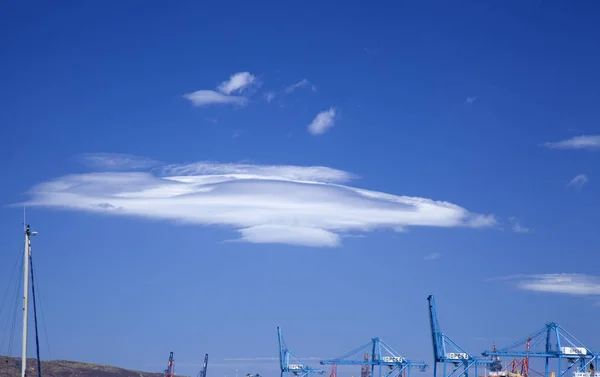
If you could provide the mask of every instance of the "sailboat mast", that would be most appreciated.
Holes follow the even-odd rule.
[[[25,236],[24,259],[24,280],[23,303],[23,328],[22,351],[22,360],[21,377],[26,377],[27,346],[28,324],[28,312],[29,290],[29,257],[31,254],[31,247],[30,238],[38,232],[31,232],[29,225],[25,225]]]

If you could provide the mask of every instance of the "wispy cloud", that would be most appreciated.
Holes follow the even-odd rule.
[[[205,106],[219,104],[234,104],[242,106],[246,105],[248,100],[242,96],[233,96],[227,95],[211,90],[199,90],[194,92],[182,95],[183,97],[189,100],[195,106]]]
[[[581,296],[592,295],[600,295],[600,277],[596,276],[582,274],[562,273],[551,273],[547,274],[514,275],[497,278],[492,280],[512,280],[516,281],[516,287],[523,290],[533,291],[537,292],[556,293]]]
[[[222,360],[227,361],[277,361],[280,359],[277,357],[236,357],[234,358],[225,358]],[[315,357],[300,357],[297,359],[302,360],[323,360],[323,358]]]
[[[514,232],[521,233],[528,233],[532,231],[532,229],[527,227],[522,226],[519,219],[515,217],[509,217],[508,219],[511,224],[511,227]]]
[[[477,96],[473,96],[471,97],[467,97],[465,101],[466,104],[472,104],[477,98]]]
[[[596,149],[600,148],[600,135],[582,135],[580,136],[576,136],[569,139],[564,140],[556,142],[547,142],[543,144],[545,146],[549,148],[560,149]]]
[[[579,189],[589,181],[588,177],[584,174],[578,174],[568,183],[567,187],[574,187]]]
[[[128,154],[118,153],[87,153],[76,156],[76,159],[81,163],[89,167],[96,169],[116,171],[127,170],[135,170],[154,167],[160,164],[158,161],[143,157]]]
[[[330,128],[334,126],[336,118],[336,111],[332,106],[329,110],[323,111],[317,114],[317,115],[309,125],[308,128],[308,132],[313,135],[319,135],[324,133]]]
[[[442,255],[438,252],[432,252],[424,257],[425,260],[436,260],[440,258],[441,256]]]
[[[184,94],[183,97],[189,100],[195,106],[206,106],[220,104],[233,104],[241,106],[245,106],[249,100],[245,97],[240,95],[231,95],[236,92],[240,93],[251,86],[258,83],[257,78],[248,72],[239,72],[230,76],[230,78],[220,83],[217,87],[217,91],[213,90],[200,90],[190,93]]]
[[[296,83],[290,85],[286,87],[279,93],[275,91],[269,91],[264,94],[265,98],[268,103],[272,102],[279,94],[288,95],[292,93],[298,89],[302,87],[310,87],[313,92],[316,92],[316,86],[311,83],[306,79],[302,79],[302,80]]]
[[[284,89],[284,93],[289,94],[293,92],[298,88],[310,86],[312,91],[316,93],[316,86],[310,83],[307,79],[304,79],[294,84],[290,85],[285,88]]]
[[[239,72],[230,76],[228,80],[224,81],[218,86],[218,90],[222,93],[228,95],[234,92],[241,92],[253,84],[257,81],[256,77],[248,72]]]
[[[270,91],[264,94],[266,101],[270,103],[276,96],[276,93],[272,91]]]
[[[230,164],[203,162],[197,164],[164,166],[148,172],[121,172],[76,174],[64,176],[34,186],[28,192],[31,198],[26,204],[30,206],[43,206],[98,213],[158,219],[198,224],[225,225],[238,230],[241,241],[257,243],[279,243],[309,246],[339,246],[344,233],[364,233],[378,229],[394,229],[414,226],[487,228],[496,224],[495,216],[473,213],[455,204],[418,197],[401,196],[351,187],[341,184],[355,177],[350,173],[332,168],[316,166],[307,167],[282,165]]]

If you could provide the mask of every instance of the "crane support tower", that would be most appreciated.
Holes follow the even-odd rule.
[[[174,363],[173,352],[170,352],[170,354],[167,369],[164,371],[163,376],[166,377],[175,377],[175,368]]]
[[[544,376],[549,377],[555,373],[550,373],[550,360],[555,358],[557,365],[558,373],[558,377],[564,377],[567,372],[574,371],[574,377],[600,377],[600,372],[595,372],[598,362],[599,356],[597,352],[593,352],[557,323],[552,322],[547,324],[542,328],[523,338],[503,348],[483,352],[482,356],[488,356],[525,358],[529,364],[529,358],[539,358],[543,359],[545,368]]]
[[[328,360],[321,360],[320,365],[361,365],[361,377],[370,376],[375,376],[375,367],[378,366],[379,370],[378,376],[385,376],[381,373],[384,366],[388,369],[386,377],[410,376],[410,370],[416,368],[423,373],[426,369],[428,364],[423,361],[417,362],[408,360],[402,356],[380,338],[373,338],[371,341],[356,348],[337,358]],[[369,351],[371,353],[369,359]]]
[[[441,331],[437,318],[435,302],[433,295],[429,295],[427,299],[428,301],[434,360],[434,377],[437,377],[437,367],[438,363],[443,363],[443,377],[468,377],[470,369],[474,369],[476,377],[478,375],[479,366],[487,366],[493,363],[494,360],[477,358],[466,351],[449,337]]]
[[[315,369],[307,365],[302,364],[293,352],[288,348],[283,339],[280,327],[277,327],[279,344],[279,352],[280,368],[281,372],[280,376],[283,377],[284,375],[289,376],[290,371],[295,376],[300,377],[304,377],[313,374],[323,374],[325,370],[321,369]]]
[[[207,373],[208,355],[209,354],[205,354],[203,365],[203,369],[199,372],[197,377],[206,377]]]

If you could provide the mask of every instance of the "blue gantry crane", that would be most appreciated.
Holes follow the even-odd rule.
[[[165,369],[163,373],[163,377],[175,377],[175,363],[173,355],[173,352],[170,352],[170,354],[167,369]]]
[[[279,344],[279,352],[280,368],[281,372],[280,376],[283,377],[283,375],[289,376],[290,371],[295,376],[299,377],[303,377],[307,376],[311,374],[323,374],[325,370],[319,369],[315,369],[307,365],[302,364],[292,351],[288,348],[283,339],[280,327],[277,327]]]
[[[510,357],[539,358],[543,359],[545,367],[544,377],[550,377],[550,360],[555,359],[557,363],[558,377],[563,377],[568,371],[573,370],[579,372],[574,375],[582,377],[586,375],[593,377],[600,377],[600,373],[594,373],[597,366],[599,357],[598,353],[592,351],[557,323],[552,322],[547,324],[542,328],[527,336],[503,348],[483,352],[482,355],[496,357]],[[586,370],[591,373],[587,374]]]
[[[475,357],[466,351],[449,337],[445,334],[441,332],[437,318],[435,302],[433,295],[429,295],[427,299],[429,307],[429,314],[433,347],[434,365],[434,377],[437,377],[437,363],[443,363],[443,377],[468,377],[469,370],[474,369],[476,377],[478,377],[478,371],[480,366],[487,366],[495,361],[488,359],[484,359]],[[451,364],[451,371],[448,373],[448,364]]]
[[[207,375],[207,374],[208,354],[205,354],[204,363],[203,361],[203,366],[202,370],[198,373],[197,377],[206,377]]]
[[[423,373],[427,367],[427,363],[423,361],[419,362],[415,362],[408,360],[402,356],[380,338],[373,338],[371,341],[358,347],[335,359],[325,360],[320,361],[320,365],[361,365],[365,368],[361,371],[361,377],[382,377],[382,370],[385,366],[388,370],[385,377],[410,376],[410,369],[417,369]],[[376,365],[379,368],[377,376],[374,374]]]

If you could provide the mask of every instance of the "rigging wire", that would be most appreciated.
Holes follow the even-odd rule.
[[[42,377],[41,370],[41,365],[39,345],[39,341],[37,321],[37,314],[36,305],[34,277],[33,262],[31,254],[29,254],[29,262],[31,270],[32,295],[33,301],[34,317],[35,335],[36,347],[36,351],[38,371],[38,377]]]
[[[10,278],[9,283],[7,286],[2,302],[2,307],[0,307],[0,318],[1,316],[3,311],[6,306],[7,308],[6,302],[9,292],[13,282],[14,275],[17,270],[18,265],[19,261],[22,257],[22,253],[19,253],[15,259],[15,261]]]
[[[36,301],[39,302],[40,309],[42,320],[42,324],[44,331],[44,337],[46,342],[46,346],[48,351],[48,356],[50,360],[52,359],[48,334],[46,324],[44,312],[44,308],[43,304],[41,291],[38,285],[36,288],[37,297]],[[39,278],[38,276],[38,280],[39,282]],[[33,267],[32,270],[33,272]],[[35,307],[34,310],[35,312]]]

